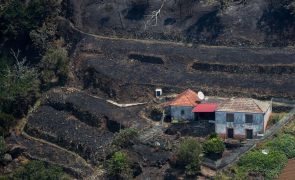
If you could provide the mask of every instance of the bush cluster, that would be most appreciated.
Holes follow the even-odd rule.
[[[284,154],[290,159],[295,157],[295,137],[292,135],[288,134],[284,134],[282,135],[278,135],[280,136],[276,137],[272,140],[266,143],[266,147],[270,149],[271,150],[278,151]]]
[[[61,41],[56,41],[56,42],[53,46],[48,49],[42,59],[40,64],[42,72],[41,73],[41,77],[43,84],[44,87],[48,88],[54,85],[64,85],[66,82],[68,77],[69,69],[69,62],[68,53],[66,49],[63,44],[63,43],[62,39]]]
[[[203,149],[206,154],[213,154],[211,153],[219,154],[223,153],[224,149],[225,151],[225,146],[222,140],[218,137],[212,137],[210,138],[206,141],[205,141],[203,145]]]
[[[44,162],[38,161],[32,161],[22,167],[19,168],[13,175],[14,179],[19,179],[38,180],[54,180],[69,179],[63,172],[62,168],[57,166],[49,165],[45,164]]]
[[[4,112],[8,114],[11,114],[16,117],[20,117],[27,113],[27,111],[32,103],[39,93],[39,85],[40,83],[38,78],[38,74],[36,70],[25,65],[26,59],[19,60],[17,55],[15,55],[15,60],[16,62],[14,66],[6,66],[6,68],[2,69],[2,74],[0,77],[0,112]]]
[[[185,173],[188,175],[196,175],[200,170],[200,164],[201,158],[202,148],[199,142],[192,138],[185,138],[180,144],[177,154],[177,164],[185,168]]]
[[[9,132],[10,128],[14,126],[16,122],[15,118],[12,116],[8,114],[2,113],[0,113],[0,136],[3,135],[1,136],[5,136],[9,135]]]
[[[0,160],[1,160],[6,151],[6,146],[4,138],[1,136],[0,137]]]
[[[131,172],[130,163],[128,159],[126,154],[123,152],[118,151],[120,152],[115,152],[109,160],[108,159],[107,166],[107,171],[109,176],[114,178],[117,179],[129,179],[130,177]]]
[[[263,154],[260,150],[256,150],[248,153],[241,157],[240,162],[239,160],[238,164],[242,170],[247,173],[251,172],[258,173],[262,174],[266,179],[273,179],[277,178],[281,171],[284,167],[286,164],[288,160],[285,154],[284,154],[279,151],[270,151],[270,153],[266,155],[267,154]]]

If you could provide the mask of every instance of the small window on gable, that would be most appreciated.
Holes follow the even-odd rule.
[[[251,114],[246,114],[245,117],[245,123],[253,123],[253,115]]]
[[[229,113],[227,114],[226,115],[226,121],[229,122],[234,122],[234,114],[230,113]]]
[[[181,110],[181,115],[184,115],[185,113],[185,111],[183,110]]]

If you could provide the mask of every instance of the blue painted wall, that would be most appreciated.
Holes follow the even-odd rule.
[[[171,106],[170,113],[171,111],[171,117],[172,119],[181,120],[193,120],[194,118],[194,113],[192,112],[193,108],[194,107],[186,106]],[[182,116],[181,112],[183,109],[184,113]]]
[[[245,136],[246,134],[246,129],[253,129],[254,138],[259,133],[264,133],[264,114],[262,113],[243,113],[239,112],[233,113],[234,115],[234,122],[226,122],[226,116],[227,112],[216,112],[215,115],[216,115],[215,126],[215,131],[217,134],[226,135],[227,133],[227,128],[233,128],[234,130],[234,135],[239,136]],[[253,116],[253,123],[251,124],[246,124],[245,121],[245,115],[247,114],[252,114]]]

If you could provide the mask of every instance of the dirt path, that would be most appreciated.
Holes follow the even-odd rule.
[[[185,46],[185,44],[180,42],[162,41],[164,40],[158,41],[160,40],[151,40],[137,39],[133,39],[118,37],[114,37],[99,35],[94,34],[85,32],[76,27],[73,23],[62,17],[59,18],[65,21],[69,22],[70,26],[75,30],[85,35],[91,36],[95,38],[101,39],[114,40],[118,40],[129,41],[141,43],[148,44],[155,44],[172,45]]]
[[[110,104],[123,108],[121,107],[125,108],[123,107],[128,107],[142,105],[147,104],[147,102],[141,103],[133,103],[121,104],[111,100],[105,100],[109,103],[112,103]]]
[[[287,165],[283,170],[278,179],[279,180],[294,180],[295,178],[294,179],[295,175],[295,158],[293,159],[291,159],[289,160]]]

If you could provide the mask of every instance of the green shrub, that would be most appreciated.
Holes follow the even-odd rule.
[[[218,137],[212,137],[210,138],[206,141],[204,142],[203,146],[203,150],[204,150],[206,154],[216,153],[217,154],[223,153],[224,149],[225,151],[225,146],[222,140]]]
[[[26,2],[17,0],[8,0],[4,8],[0,12],[0,27],[1,25],[0,33],[6,37],[13,39],[23,38],[24,40],[28,36],[30,31],[35,29],[44,23],[44,21],[57,16],[60,10],[60,1],[56,0],[31,0]]]
[[[0,175],[0,180],[10,180],[11,178],[10,179],[8,175],[3,175],[5,176]]]
[[[56,41],[52,46],[52,47],[47,50],[41,61],[41,67],[42,71],[41,75],[43,83],[47,86],[51,86],[53,84],[59,85],[57,84],[64,85],[66,82],[68,77],[69,69],[69,62],[68,53],[66,49],[67,48],[64,48],[62,44],[63,44],[62,40],[60,41]]]
[[[107,163],[107,172],[109,176],[114,177],[120,178],[124,178],[128,179],[128,176],[129,178],[131,173],[130,164],[128,160],[127,155],[123,152],[115,152],[111,158]]]
[[[63,173],[62,168],[57,166],[47,165],[43,162],[39,161],[32,161],[20,168],[14,173],[13,177],[16,179],[20,179],[37,180],[54,180],[67,179],[65,174]]]
[[[9,134],[9,129],[15,125],[16,121],[14,117],[8,114],[2,113],[0,113],[0,135],[1,135],[5,136]]]
[[[28,109],[30,105],[32,105],[39,93],[39,84],[40,84],[37,71],[33,68],[29,67],[25,65],[26,59],[18,60],[19,52],[12,52],[13,56],[16,62],[13,67],[7,66],[2,72],[0,79],[0,111],[8,114],[12,114],[15,117],[20,117],[26,114]]]
[[[291,135],[295,136],[295,118],[289,123],[288,124],[288,125],[284,127],[283,132],[287,134],[291,134]]]
[[[284,167],[286,164],[288,160],[286,156],[287,155],[285,155],[279,151],[270,151],[270,153],[266,155],[261,152],[261,151],[256,150],[248,153],[241,157],[241,158],[238,163],[239,167],[240,168],[244,170],[249,173],[252,172],[256,173],[260,173],[267,179],[272,179],[277,178],[281,171]]]
[[[279,151],[283,153],[290,159],[295,157],[295,137],[292,135],[288,134],[284,134],[282,135],[278,135],[280,136],[276,137],[272,140],[266,143],[266,147],[271,148],[269,149],[274,150]]]
[[[131,145],[136,141],[138,140],[138,131],[136,129],[132,128],[126,128],[128,129],[124,129],[120,131],[120,132],[116,134],[114,139],[113,141],[113,145],[117,146],[118,147],[125,148]]]
[[[195,175],[199,172],[200,168],[200,163],[201,159],[200,156],[202,152],[202,148],[200,144],[195,139],[191,138],[185,138],[180,144],[177,154],[177,161],[180,166],[185,167],[185,171],[187,175]]]
[[[4,138],[1,136],[0,137],[0,160],[2,158],[6,151],[6,146]]]

